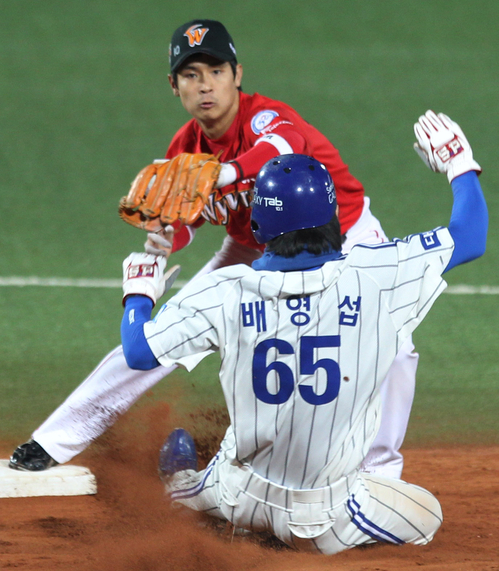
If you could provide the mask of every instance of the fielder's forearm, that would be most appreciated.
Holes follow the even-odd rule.
[[[193,241],[196,231],[196,227],[183,225],[177,221],[172,224],[175,230],[175,233],[173,239],[172,254],[182,249],[187,246]],[[199,222],[196,223],[196,226],[200,226],[204,223],[204,219],[200,217]]]
[[[468,262],[481,256],[485,252],[488,224],[488,210],[476,172],[470,171],[453,179],[451,184],[454,197],[453,207],[450,222],[448,227],[455,244],[454,251],[445,272],[460,264]]]
[[[151,350],[144,334],[143,325],[151,319],[151,312],[153,307],[153,303],[151,299],[145,296],[139,295],[129,295],[125,301],[125,309],[121,325],[121,333],[123,350],[126,361],[130,369],[147,370],[152,369],[160,365]]]

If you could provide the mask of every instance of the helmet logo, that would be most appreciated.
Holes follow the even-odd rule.
[[[200,24],[195,24],[189,28],[183,35],[188,38],[189,47],[200,46],[206,34],[209,30],[209,28],[202,28]]]
[[[264,207],[273,206],[278,211],[283,211],[283,201],[277,198],[278,197],[273,198],[269,197],[262,197],[255,194],[253,198],[254,204],[261,205],[263,204]]]
[[[327,189],[329,203],[332,204],[335,202],[336,198],[336,196],[334,184],[331,184]]]

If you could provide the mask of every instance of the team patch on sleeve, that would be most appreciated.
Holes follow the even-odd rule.
[[[258,135],[266,127],[279,115],[276,111],[270,110],[264,110],[259,112],[252,118],[251,123],[251,127],[254,133]]]
[[[435,230],[434,230],[423,233],[420,234],[421,243],[424,249],[429,250],[441,246],[441,243],[439,239]]]

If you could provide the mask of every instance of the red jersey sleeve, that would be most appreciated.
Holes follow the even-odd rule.
[[[255,178],[262,166],[269,160],[281,154],[292,153],[304,154],[306,147],[306,141],[302,134],[288,125],[284,125],[278,128],[279,132],[265,135],[257,139],[254,146],[249,150],[230,162],[235,166],[238,172],[238,180],[249,178]]]

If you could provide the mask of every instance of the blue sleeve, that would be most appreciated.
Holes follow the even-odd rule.
[[[460,264],[466,263],[483,255],[485,251],[488,225],[488,210],[476,172],[471,171],[455,178],[451,184],[454,197],[453,207],[450,222],[448,228],[455,244],[455,248],[445,272]]]
[[[153,307],[153,303],[151,299],[145,296],[139,295],[129,295],[125,301],[125,309],[121,325],[121,332],[122,344],[125,358],[128,365],[131,369],[146,370],[152,369],[160,365],[150,348],[143,331],[143,325],[151,319],[151,312]]]

